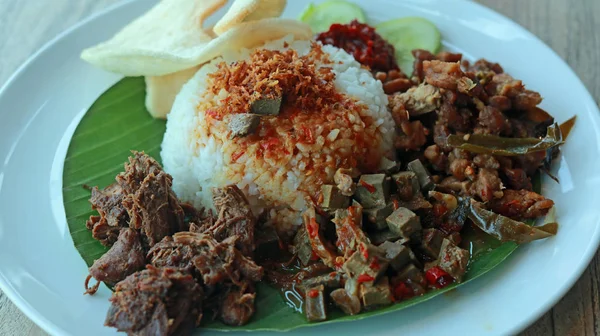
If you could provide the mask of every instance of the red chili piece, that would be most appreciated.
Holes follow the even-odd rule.
[[[375,271],[379,270],[381,268],[377,258],[373,258],[372,262],[370,264],[370,268]]]
[[[369,256],[368,251],[362,242],[360,245],[359,243],[359,249],[361,253],[365,259],[366,260],[368,260]]]
[[[412,289],[407,286],[405,282],[400,282],[394,289],[394,297],[399,300],[402,299],[407,299],[415,295]]]
[[[319,227],[317,223],[315,218],[311,218],[308,225],[307,224],[307,229],[309,236],[309,237],[314,238],[318,235]]]
[[[372,185],[362,180],[360,182],[361,187],[362,186],[366,188],[370,193],[374,193],[376,192],[376,188]]]
[[[319,258],[319,257],[315,252],[313,249],[312,254],[310,259],[314,261],[318,260]]]
[[[427,280],[429,284],[434,286],[437,288],[443,288],[452,283],[454,279],[450,275],[439,267],[435,266],[426,271],[425,275]]]
[[[367,274],[361,274],[357,279],[358,283],[370,282],[371,281],[375,280],[375,278]]]
[[[319,296],[319,292],[317,290],[313,289],[312,289],[308,291],[308,296],[311,298],[317,298]]]
[[[321,33],[317,36],[317,40],[325,44],[329,44],[343,49],[354,56],[357,61],[362,64],[370,67],[372,71],[381,71],[386,72],[399,69],[395,59],[395,50],[393,46],[376,33],[374,28],[366,24],[361,23],[354,19],[350,24],[332,24],[329,31]]]
[[[393,206],[394,210],[397,210],[399,207],[399,201],[397,199],[393,199]]]

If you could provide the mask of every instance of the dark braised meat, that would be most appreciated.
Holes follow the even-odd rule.
[[[192,276],[173,268],[165,268],[159,269],[149,265],[146,270],[140,271],[131,275],[116,285],[115,291],[110,299],[111,305],[108,312],[105,324],[129,335],[186,335],[191,334],[192,329],[198,325],[202,316],[202,303],[204,294],[201,286],[196,283]]]
[[[228,281],[241,287],[243,278],[253,281],[259,281],[262,277],[264,271],[235,247],[235,237],[229,238],[221,242],[217,241],[209,235],[200,233],[180,232],[171,237],[167,237],[149,251],[148,256],[150,263],[156,267],[163,267],[170,266],[190,271],[195,268],[202,277],[203,281],[206,285],[212,285]]]
[[[121,186],[125,195],[135,193],[140,187],[147,175],[154,174],[156,175],[163,170],[159,163],[154,159],[148,155],[142,152],[132,151],[133,156],[128,157],[128,162],[124,164],[125,171],[117,175],[116,178],[117,183]]]
[[[91,216],[86,222],[86,227],[92,231],[92,237],[97,240],[105,246],[112,246],[117,240],[119,233],[123,227],[121,226],[110,226],[107,221],[100,216]]]
[[[246,324],[255,313],[255,303],[256,293],[253,285],[249,280],[244,280],[241,286],[226,286],[225,293],[219,313],[220,318],[225,324],[235,326],[241,326]]]
[[[254,234],[256,223],[256,219],[251,210],[247,199],[240,189],[234,185],[223,188],[213,188],[213,200],[218,216],[216,222],[209,226],[204,226],[199,229],[203,232],[209,234],[219,241],[222,241],[230,237],[236,237],[236,246],[244,255],[252,257],[255,247]]]
[[[106,223],[110,226],[114,227],[121,226],[127,226],[128,218],[126,210],[121,203],[126,194],[118,183],[114,183],[101,190],[97,187],[93,187],[90,202],[92,205],[92,209],[97,210],[101,217],[105,219]]]
[[[204,285],[213,288],[218,288],[218,298],[213,300],[217,302],[217,308],[219,316],[223,322],[229,325],[244,325],[254,313],[254,301],[255,295],[254,282],[260,281],[264,273],[263,268],[257,265],[253,261],[242,254],[236,247],[236,235],[219,242],[209,235],[201,233],[180,232],[170,237],[166,237],[158,244],[153,247],[148,254],[148,259],[154,267],[174,267],[198,276]]]
[[[152,246],[164,238],[184,228],[184,213],[174,193],[171,189],[172,179],[169,175],[161,171],[156,175],[153,173],[148,174],[141,183],[134,194],[130,194],[123,200],[123,204],[127,210],[130,217],[130,227],[141,230],[145,237],[148,245]]]
[[[86,223],[86,227],[92,231],[92,236],[106,246],[111,246],[116,240],[122,227],[127,227],[129,218],[126,210],[122,204],[122,201],[125,195],[120,185],[116,183],[114,183],[101,190],[97,187],[93,187],[90,201],[93,210],[97,210],[100,216],[91,216]]]
[[[146,264],[145,259],[145,254],[140,239],[139,233],[135,230],[129,228],[125,228],[120,231],[118,239],[110,249],[103,256],[96,260],[89,270],[90,274],[98,281],[102,281],[109,285],[113,285],[122,280],[129,275],[143,268]]]
[[[110,246],[115,242],[121,227],[129,227],[138,230],[142,233],[142,241],[145,246],[152,246],[164,237],[183,230],[188,230],[184,221],[185,214],[175,194],[171,189],[172,179],[153,158],[143,153],[134,151],[133,155],[125,165],[125,171],[116,176],[116,182],[101,190],[96,187],[93,188],[90,200],[93,209],[97,210],[100,216],[91,216],[86,225],[92,231],[93,237],[105,245]]]

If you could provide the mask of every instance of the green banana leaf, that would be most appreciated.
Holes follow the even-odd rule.
[[[132,150],[144,151],[160,161],[160,147],[165,129],[165,121],[153,119],[144,108],[145,87],[143,78],[124,78],[100,96],[82,119],[72,138],[64,164],[63,187],[64,204],[69,228],[75,247],[89,266],[108,249],[93,239],[85,224],[90,215],[95,214],[88,201],[90,193],[86,186],[95,186],[104,187],[113,182],[116,175],[123,170],[123,165]],[[318,324],[362,319],[367,317],[401,310],[432,298],[478,278],[501,263],[517,248],[517,244],[511,242],[501,243],[480,233],[474,231],[465,233],[466,240],[471,236],[478,236],[472,242],[473,253],[469,268],[461,284],[457,284],[374,311],[362,313],[355,316],[345,316],[339,311],[331,312],[329,320]],[[234,331],[252,331],[263,330],[284,331],[317,324],[307,322],[304,316],[286,302],[280,292],[266,284],[258,283],[257,311],[250,323],[241,327],[226,326],[218,322],[205,321],[204,328]]]

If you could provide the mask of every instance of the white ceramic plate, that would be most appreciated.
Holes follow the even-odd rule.
[[[299,330],[290,334],[314,333],[399,335],[440,333],[446,334],[504,335],[518,332],[534,321],[557,302],[580,276],[597,249],[600,235],[599,224],[600,214],[594,197],[600,188],[599,153],[599,110],[578,78],[558,56],[534,36],[508,19],[472,2],[444,0],[376,1],[358,1],[367,12],[371,22],[413,15],[425,17],[436,23],[443,35],[446,47],[463,52],[469,58],[483,57],[500,62],[505,69],[545,97],[543,106],[561,122],[577,113],[578,120],[556,168],[561,184],[546,180],[542,192],[556,201],[561,228],[557,237],[524,246],[494,271],[448,295],[442,296],[409,309],[365,320]],[[0,287],[20,309],[49,333],[59,335],[108,335],[116,332],[102,326],[110,293],[104,288],[95,297],[83,296],[83,281],[87,273],[86,266],[73,246],[66,223],[62,199],[62,167],[70,137],[83,114],[96,98],[119,78],[88,65],[79,59],[81,49],[111,37],[118,29],[150,7],[154,1],[129,1],[86,20],[48,44],[17,71],[0,92],[0,199]],[[285,15],[295,18],[309,1],[291,0]]]

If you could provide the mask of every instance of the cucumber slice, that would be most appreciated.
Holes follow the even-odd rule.
[[[399,66],[406,75],[412,75],[414,59],[411,52],[415,49],[422,49],[427,50],[433,53],[437,53],[441,47],[441,34],[435,25],[428,20],[418,17],[405,17],[384,22],[376,26],[376,32],[393,45],[396,51],[396,59]]]
[[[330,26],[335,23],[344,24],[348,23],[355,19],[362,23],[366,21],[365,15],[361,8],[355,4],[342,0],[332,0],[316,5],[311,3],[300,15],[299,20],[308,24],[312,29],[315,34],[329,30]]]

